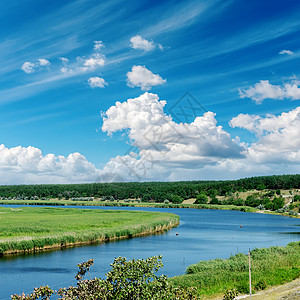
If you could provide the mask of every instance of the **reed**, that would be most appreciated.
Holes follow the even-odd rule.
[[[92,243],[97,243],[124,238],[131,238],[137,236],[149,234],[156,232],[167,230],[179,224],[179,217],[173,214],[167,213],[127,211],[114,211],[86,209],[60,208],[44,207],[34,207],[6,208],[2,207],[0,210],[0,255],[33,252],[42,251],[50,249],[81,245]]]
[[[218,259],[203,261],[188,267],[185,275],[175,277],[170,280],[177,286],[185,287],[197,287],[200,295],[208,295],[224,294],[226,290],[237,289],[239,293],[249,293],[248,260],[248,255],[239,253],[227,259]],[[277,246],[268,248],[255,249],[251,251],[252,279],[252,286],[253,292],[264,289],[270,286],[279,285],[300,277],[300,242],[293,242],[284,247]]]

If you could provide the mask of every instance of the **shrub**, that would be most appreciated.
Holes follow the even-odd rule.
[[[171,200],[173,204],[174,203],[177,204],[181,204],[183,202],[183,198],[177,195],[173,195]]]
[[[208,198],[205,194],[201,193],[197,195],[196,199],[195,204],[206,204],[208,202]]]
[[[111,264],[112,270],[107,273],[105,279],[95,278],[96,279],[85,280],[84,277],[93,264],[93,260],[91,259],[78,265],[79,271],[75,277],[78,282],[76,287],[71,286],[67,288],[62,288],[56,293],[65,300],[88,299],[123,300],[132,299],[146,300],[151,299],[155,300],[164,299],[169,300],[174,299],[188,299],[192,300],[197,299],[197,288],[188,288],[184,289],[179,287],[175,288],[167,279],[165,275],[158,276],[155,274],[163,265],[161,256],[156,256],[145,259],[131,260],[127,261],[124,257],[115,258],[114,262]],[[46,286],[35,289],[36,291],[30,295],[26,296],[13,295],[11,300],[24,300],[47,299],[55,292]],[[39,294],[35,293],[39,290]]]
[[[233,290],[226,290],[226,291],[223,297],[223,300],[234,300],[238,295],[238,291],[235,289],[231,289]]]
[[[210,202],[210,204],[215,204],[220,205],[223,203],[216,198],[212,198]]]
[[[265,210],[265,209],[264,205],[261,204],[256,208],[260,210]]]
[[[294,196],[294,200],[295,202],[300,201],[300,194],[299,196],[298,194]]]
[[[284,199],[281,197],[277,197],[279,198],[274,198],[273,201],[273,210],[277,210],[281,208],[283,208],[284,204]]]
[[[239,283],[237,287],[237,291],[242,294],[248,294],[249,292],[249,283],[247,281],[243,281]]]
[[[254,285],[254,289],[258,291],[261,290],[263,290],[267,288],[267,284],[265,280],[261,280],[259,281]]]

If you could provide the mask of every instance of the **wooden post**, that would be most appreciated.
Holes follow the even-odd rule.
[[[248,254],[249,260],[249,287],[250,297],[252,297],[252,293],[251,280],[251,267],[250,252],[250,247],[249,250]]]

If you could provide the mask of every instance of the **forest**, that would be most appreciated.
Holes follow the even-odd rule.
[[[235,193],[251,190],[270,190],[272,195],[276,191],[282,189],[300,189],[300,174],[294,175],[279,175],[245,178],[236,180],[216,181],[193,181],[171,182],[143,182],[109,183],[66,184],[21,185],[4,185],[0,186],[0,197],[3,199],[17,199],[30,200],[53,198],[63,199],[80,198],[87,198],[92,197],[97,198],[108,199],[139,199],[143,202],[156,202],[161,203],[167,200],[174,203],[179,203],[186,199],[195,198],[200,194],[208,196],[216,202],[211,204],[218,204],[215,196],[229,196]]]

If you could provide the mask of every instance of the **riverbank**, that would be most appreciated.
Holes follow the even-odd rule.
[[[82,209],[84,210],[73,209],[33,207],[11,208],[0,207],[0,255],[8,255],[24,253],[47,251],[49,250],[91,244],[101,243],[121,239],[131,238],[139,236],[162,232],[177,226],[179,223],[179,218],[176,214],[167,213],[124,211],[110,211]]]
[[[55,200],[0,200],[0,205],[34,205],[57,206],[106,206],[129,207],[147,207],[170,208],[184,208],[207,209],[232,210],[248,212],[255,212],[258,210],[254,208],[246,206],[224,205],[204,204],[178,204],[168,203],[170,204],[160,203],[137,202],[133,201],[132,202],[110,201],[101,201],[97,200],[87,201],[60,200],[53,199]]]
[[[241,294],[249,294],[248,256],[241,253],[239,253],[227,259],[218,259],[203,261],[188,267],[185,275],[177,276],[169,280],[176,286],[180,286],[185,288],[190,287],[197,287],[200,296],[205,299],[221,299],[226,290],[236,289]],[[270,248],[252,249],[251,254],[252,284],[252,293],[256,293],[273,286],[277,286],[296,279],[300,277],[300,242],[293,242],[284,247],[275,246]]]
[[[228,210],[232,210],[245,212],[260,213],[279,215],[295,218],[300,218],[300,215],[296,216],[295,215],[291,216],[288,212],[280,213],[272,211],[263,210],[259,210],[255,208],[247,206],[226,205],[204,204],[198,204],[186,203],[178,204],[168,203],[170,204],[160,203],[137,202],[133,200],[131,202],[117,201],[101,201],[97,200],[87,201],[60,200],[55,199],[48,200],[0,200],[0,205],[26,205],[49,206],[98,206],[127,207],[145,207],[168,208],[184,208],[205,209]]]

